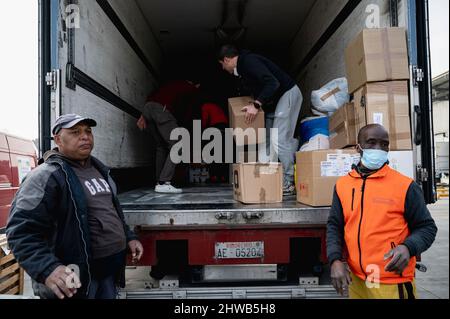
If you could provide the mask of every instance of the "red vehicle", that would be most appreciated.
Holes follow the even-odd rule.
[[[32,141],[9,135],[0,132],[0,233],[4,232],[12,201],[23,179],[32,169],[36,167],[37,163],[36,149]]]

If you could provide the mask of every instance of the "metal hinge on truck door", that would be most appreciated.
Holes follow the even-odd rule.
[[[423,69],[419,68],[418,69],[415,65],[413,68],[413,76],[414,86],[417,86],[418,84],[418,82],[422,82],[424,78],[424,73]]]
[[[54,113],[56,118],[60,116],[61,112],[61,70],[59,69],[53,69],[52,71],[47,73],[45,78],[47,86],[49,86],[51,90],[51,108]]]
[[[429,175],[428,174],[428,170],[420,165],[418,165],[417,168],[417,172],[416,177],[417,175],[417,180],[421,182],[427,182],[428,180]]]
[[[56,81],[56,70],[54,70],[52,71],[47,73],[45,78],[47,86],[50,86],[52,90],[53,88],[54,90],[57,79]]]

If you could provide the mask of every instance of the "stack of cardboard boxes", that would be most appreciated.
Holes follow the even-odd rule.
[[[283,175],[281,163],[257,163],[257,144],[261,145],[265,140],[265,134],[257,129],[265,128],[264,112],[259,112],[256,119],[253,123],[249,124],[245,123],[245,114],[242,110],[245,106],[249,105],[253,99],[250,97],[238,97],[229,99],[229,108],[230,126],[234,130],[234,138],[237,149],[236,159],[237,163],[232,166],[233,195],[235,200],[239,201],[246,204],[261,204],[282,202],[283,197],[282,188],[282,181]],[[245,129],[252,129],[255,134],[250,131],[246,135]]]
[[[390,146],[389,161],[391,167],[414,179],[409,94],[409,67],[405,28],[384,28],[382,29],[365,29],[348,46],[345,53],[346,65],[350,91],[353,95],[356,131],[368,124],[382,124],[390,134]]]
[[[330,117],[330,147],[335,148],[343,148],[357,144],[357,134],[361,128],[368,124],[381,124],[387,129],[390,135],[390,148],[395,151],[402,150],[411,150],[410,110],[408,88],[409,73],[408,68],[408,58],[406,40],[406,31],[402,28],[387,28],[383,29],[365,29],[348,46],[345,53],[346,67],[350,93],[353,95],[353,101],[340,109]]]
[[[383,29],[365,29],[348,46],[345,53],[346,66],[350,92],[354,97],[354,110],[357,130],[368,124],[381,124],[387,129],[390,135],[390,148],[395,151],[412,149],[409,110],[408,78],[409,80],[408,57],[405,28],[385,28]]]
[[[410,123],[410,110],[408,88],[409,71],[406,38],[406,31],[402,28],[385,28],[383,29],[365,29],[348,45],[345,55],[349,91],[353,96],[353,101],[345,105],[332,115],[329,120],[330,140],[330,150],[297,153],[297,200],[302,203],[314,206],[326,206],[331,205],[334,185],[339,177],[348,173],[352,162],[356,164],[359,160],[359,155],[355,152],[354,147],[357,143],[358,132],[364,125],[375,123],[383,125],[388,131],[390,136],[390,150],[389,159],[391,167],[413,178],[412,166],[413,160]]]

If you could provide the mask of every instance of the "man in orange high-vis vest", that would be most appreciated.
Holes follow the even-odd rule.
[[[331,277],[333,285],[340,294],[347,290],[350,298],[389,299],[416,298],[414,279],[415,275],[416,257],[429,248],[435,239],[437,228],[426,206],[421,189],[414,181],[389,167],[387,158],[389,150],[389,134],[382,125],[370,124],[359,131],[357,149],[361,156],[361,161],[350,173],[337,181],[327,225],[327,254],[331,269]],[[346,264],[343,258],[344,249],[346,253]]]

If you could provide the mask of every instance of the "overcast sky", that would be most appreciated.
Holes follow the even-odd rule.
[[[1,72],[0,83],[0,131],[32,139],[37,138],[38,134],[38,26],[37,16],[38,10],[38,0],[0,0],[0,37],[2,41],[2,48],[0,52],[0,68]],[[433,77],[449,70],[449,0],[430,0],[430,14],[431,48]]]
[[[0,132],[8,132],[12,134],[31,139],[37,138],[38,134],[38,19],[38,0],[0,0],[0,39],[2,39],[2,48],[0,52],[0,68],[1,72],[0,81]]]
[[[449,0],[429,0],[430,28],[431,54],[432,71],[433,77],[441,74],[449,70]]]

